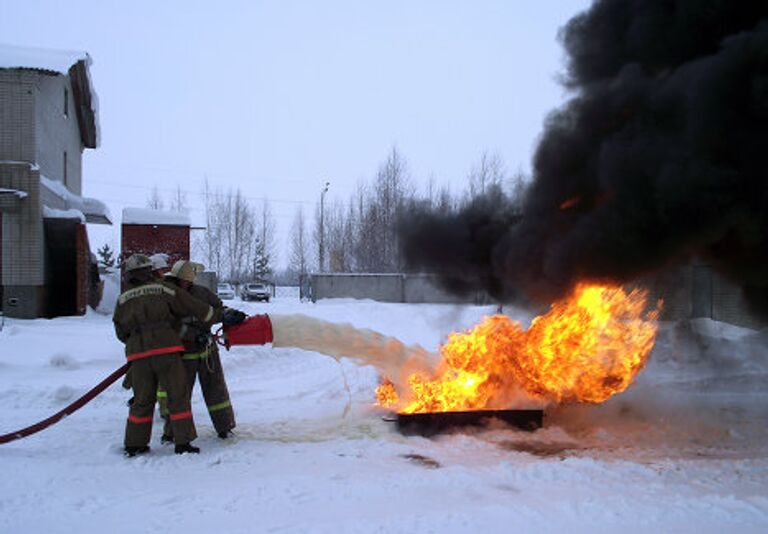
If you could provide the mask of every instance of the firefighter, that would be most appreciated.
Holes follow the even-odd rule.
[[[159,280],[164,280],[164,277],[169,271],[167,260],[168,255],[163,253],[156,253],[149,257],[153,277]],[[132,388],[131,381],[131,370],[129,366],[122,383],[123,388],[130,390]],[[133,397],[126,402],[130,406],[133,401]]]
[[[199,380],[204,399],[212,422],[219,438],[225,439],[231,435],[231,430],[236,426],[234,414],[217,346],[211,335],[211,327],[217,320],[201,321],[198,317],[188,316],[183,319],[180,333],[184,348],[183,361],[188,381],[190,400],[196,379]],[[202,265],[190,261],[178,260],[165,278],[189,294],[211,306],[217,311],[216,316],[225,324],[229,325],[241,323],[247,316],[242,312],[225,306],[216,294],[205,287],[193,283],[197,274],[203,270]],[[162,441],[167,442],[171,440],[173,430],[165,416],[165,409],[162,390],[158,395],[160,402],[160,410],[166,421]]]
[[[175,453],[199,453],[199,448],[190,444],[197,436],[192,416],[184,368],[181,358],[184,348],[178,335],[182,317],[193,316],[202,321],[210,321],[216,317],[216,311],[210,306],[192,297],[186,292],[153,278],[151,261],[144,255],[135,254],[126,260],[125,269],[129,289],[122,293],[118,299],[113,318],[116,335],[125,345],[125,353],[131,365],[131,377],[134,400],[130,407],[125,433],[124,450],[127,457],[149,452],[152,420],[158,385],[167,391],[171,425],[174,431]]]

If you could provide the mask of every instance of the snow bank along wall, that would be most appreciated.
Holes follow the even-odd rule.
[[[650,290],[652,299],[663,298],[665,303],[662,319],[669,320],[692,318],[711,318],[715,320],[757,329],[765,325],[748,311],[739,287],[735,285],[703,264],[695,263],[672,269],[643,279],[639,283]],[[436,277],[422,274],[358,274],[331,273],[311,275],[311,292],[313,301],[326,298],[346,298],[371,299],[383,302],[414,303],[444,303],[489,304],[494,302],[485,292],[475,292],[465,297],[455,296],[443,290],[438,286]]]

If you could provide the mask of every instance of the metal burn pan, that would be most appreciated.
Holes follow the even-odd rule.
[[[394,422],[398,431],[404,435],[416,435],[428,437],[467,427],[478,427],[485,426],[495,419],[521,430],[533,431],[543,426],[543,410],[530,409],[522,410],[491,410],[398,414],[390,420]]]

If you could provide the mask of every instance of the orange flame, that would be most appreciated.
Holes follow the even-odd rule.
[[[534,319],[526,332],[519,323],[503,315],[489,316],[467,333],[453,333],[439,350],[443,358],[432,377],[422,372],[410,374],[407,379],[409,392],[398,392],[392,381],[386,380],[376,391],[377,403],[404,413],[416,413],[508,408],[522,397],[545,402],[602,402],[627,388],[645,364],[654,345],[657,319],[663,304],[660,300],[652,311],[646,313],[647,291],[636,289],[627,293],[618,286],[578,284],[571,295],[553,304],[549,312]]]

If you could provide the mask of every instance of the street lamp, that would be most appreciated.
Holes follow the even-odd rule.
[[[322,190],[321,191],[320,202],[320,206],[319,249],[319,269],[321,273],[325,271],[324,262],[324,198],[329,188],[330,182],[325,182]]]

